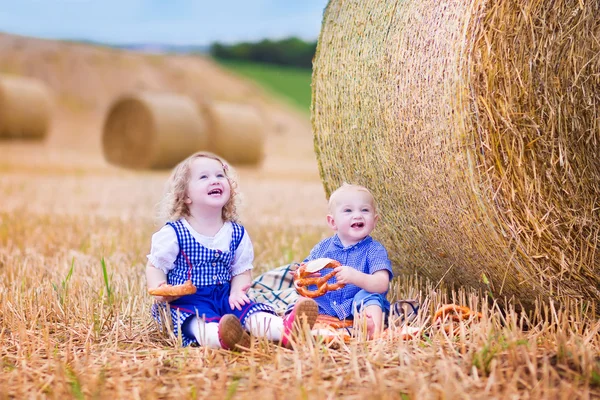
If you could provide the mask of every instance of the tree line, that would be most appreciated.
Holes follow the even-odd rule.
[[[258,42],[245,42],[229,45],[216,42],[211,45],[209,51],[213,57],[225,60],[230,60],[249,61],[304,68],[312,68],[312,61],[316,50],[317,42],[307,42],[296,37],[293,37],[275,41],[267,39],[262,40]]]

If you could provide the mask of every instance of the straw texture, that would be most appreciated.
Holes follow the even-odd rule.
[[[0,138],[44,139],[49,129],[51,117],[51,107],[52,103],[49,90],[42,82],[32,79],[14,76],[2,75],[0,79]]]
[[[560,299],[567,297],[600,302],[600,255],[597,249],[600,230],[600,5],[599,1],[547,1],[511,0],[501,1],[331,0],[326,9],[314,65],[312,118],[316,151],[325,188],[328,194],[344,181],[364,184],[374,192],[382,218],[375,235],[385,243],[397,273],[417,272],[437,281],[479,288],[496,296],[512,296],[528,307],[536,296]]]
[[[211,151],[223,157],[233,164],[257,164],[264,158],[265,132],[265,123],[256,107],[249,105],[221,102],[211,102],[203,105],[202,110],[209,126],[210,133],[209,138]]]
[[[105,121],[103,132],[103,149],[106,160],[120,166],[139,169],[153,168],[154,169],[171,168],[194,152],[207,149],[208,141],[205,123],[199,113],[195,102],[186,97],[170,93],[141,92],[121,97],[115,102],[110,109]]]

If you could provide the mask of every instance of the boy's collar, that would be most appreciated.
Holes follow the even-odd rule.
[[[372,237],[369,235],[364,238],[358,242],[354,244],[348,246],[344,246],[344,245],[339,237],[337,233],[336,233],[333,238],[333,242],[336,246],[341,248],[344,249],[350,249],[354,247],[372,240]]]

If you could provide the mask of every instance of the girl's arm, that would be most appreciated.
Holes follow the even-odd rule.
[[[243,305],[250,303],[250,300],[245,292],[250,288],[252,279],[250,270],[247,270],[233,277],[231,281],[231,286],[229,299],[229,303],[232,310],[236,308],[241,311]]]
[[[148,262],[146,268],[147,289],[151,289],[156,288],[162,285],[166,284],[167,278],[165,273],[161,270],[157,268],[149,261]],[[167,296],[154,296],[155,300],[159,302],[170,302],[177,299],[179,297]]]
[[[243,305],[250,303],[250,300],[246,293],[251,285],[252,278],[251,271],[253,267],[252,263],[254,258],[253,245],[246,229],[235,254],[234,260],[232,264],[232,276],[229,303],[232,310],[236,308],[241,311]]]
[[[253,267],[252,263],[254,258],[253,245],[247,231],[245,231],[240,243],[236,250],[234,258],[231,269],[232,276],[236,276],[244,272],[252,269]]]
[[[162,284],[165,284],[167,280],[166,275],[163,271],[157,268],[149,261],[147,263],[146,270],[147,288],[150,289],[156,288]]]
[[[384,293],[388,290],[389,284],[389,272],[386,270],[379,270],[371,274],[366,274],[348,266],[342,266],[334,268],[337,272],[336,277],[338,283],[353,284],[371,293]]]
[[[175,230],[170,225],[165,225],[157,232],[152,237],[151,248],[146,268],[147,289],[152,289],[167,283],[167,272],[174,267],[173,265],[179,252],[179,246]],[[157,301],[162,302],[169,302],[175,300],[177,297],[154,296]]]

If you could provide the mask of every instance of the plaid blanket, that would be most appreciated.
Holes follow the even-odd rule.
[[[291,264],[282,266],[266,272],[254,279],[250,288],[247,293],[250,299],[256,302],[270,304],[276,311],[281,316],[294,305],[300,296],[297,292],[293,284],[293,277],[292,273],[300,266],[297,262]],[[390,313],[387,317],[386,323],[390,323],[389,319],[404,322],[412,322],[417,317],[419,310],[419,302],[415,299],[410,299],[404,300],[400,299],[392,303]]]
[[[256,302],[269,304],[274,307],[278,314],[283,315],[290,306],[294,304],[300,296],[294,287],[292,272],[298,268],[299,264],[293,263],[291,264],[282,266],[266,272],[254,279],[250,288],[247,293],[250,299]]]

